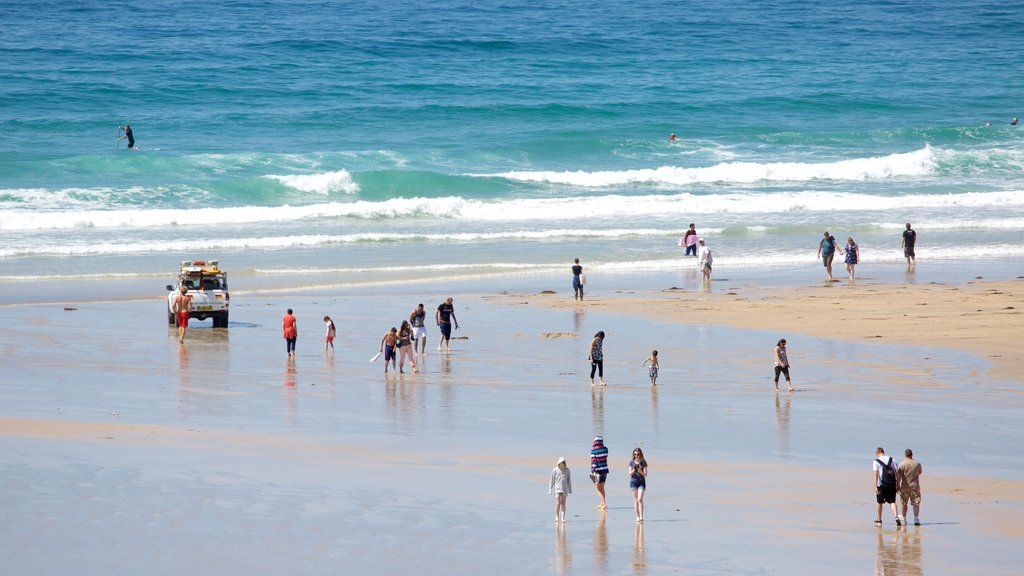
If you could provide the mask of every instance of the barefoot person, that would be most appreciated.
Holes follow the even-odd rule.
[[[699,267],[702,273],[702,278],[705,282],[710,281],[712,272],[713,256],[710,248],[705,244],[705,240],[702,238],[698,238],[699,249],[698,252],[698,261]]]
[[[591,474],[593,478],[596,489],[600,497],[600,504],[596,507],[601,510],[606,510],[607,508],[605,489],[605,485],[608,472],[608,448],[604,445],[602,436],[598,436],[594,438],[591,453]]]
[[[910,222],[906,222],[906,228],[902,235],[902,246],[907,263],[907,268],[910,269],[912,265],[916,265],[915,247],[916,241],[916,231],[913,230]]]
[[[594,386],[594,379],[595,373],[598,373],[601,387],[605,385],[603,378],[603,342],[605,335],[604,331],[599,331],[594,337],[591,343],[588,359],[591,363],[591,371],[590,373],[591,385]]]
[[[855,271],[855,267],[859,262],[860,259],[859,248],[852,237],[848,237],[848,241],[844,249],[845,254],[844,261],[851,281],[854,280]]]
[[[441,339],[439,343],[438,352],[442,351],[442,344],[446,352],[450,352],[450,340],[453,323],[456,330],[459,326],[454,311],[453,302],[453,298],[449,297],[445,302],[440,305],[435,313],[435,319],[441,333]]]
[[[425,320],[425,314],[424,305],[421,303],[411,312],[409,321],[413,331],[413,344],[412,349],[415,353],[417,344],[421,345],[420,353],[425,354],[427,339],[426,340],[427,333],[424,322]]]
[[[685,233],[683,239],[683,243],[685,247],[685,256],[697,256],[697,243],[699,236],[695,228],[695,223],[690,223],[688,228]]]
[[[334,340],[336,336],[336,328],[334,322],[329,316],[325,316],[324,319],[326,329],[325,340],[325,355],[329,350],[334,352]]]
[[[179,289],[179,294],[175,296],[173,307],[173,311],[176,316],[176,321],[178,326],[179,338],[179,342],[183,342],[188,324],[190,312],[192,311],[192,297],[187,294],[188,288],[183,282]]]
[[[830,282],[833,280],[832,271],[832,264],[836,248],[836,242],[834,237],[827,231],[825,231],[823,240],[821,240],[819,244],[818,255],[822,260],[824,266],[827,272],[827,278]]]
[[[415,374],[419,372],[414,357],[414,346],[412,338],[413,331],[408,321],[403,320],[398,332],[398,338],[397,345],[399,352],[399,369],[400,373],[404,373],[404,367],[407,355],[411,366]]]
[[[633,450],[632,457],[629,463],[630,488],[633,493],[634,499],[634,508],[636,515],[636,522],[644,522],[644,504],[643,500],[646,489],[646,478],[648,474],[648,466],[641,448],[638,447]]]
[[[574,293],[574,300],[583,300],[583,268],[579,263],[579,258],[574,258],[574,264],[571,268],[573,277],[572,282]]]
[[[283,332],[283,336],[286,341],[287,352],[289,357],[294,357],[297,338],[297,320],[293,314],[293,310],[289,308],[282,320]]]
[[[391,363],[392,372],[395,370],[396,360],[396,355],[395,350],[398,340],[398,331],[396,327],[393,327],[383,335],[380,346],[379,351],[384,353],[384,373],[388,374],[388,364]]]
[[[565,458],[561,456],[552,471],[549,484],[549,494],[553,494],[556,496],[555,523],[564,523],[565,521],[567,495],[572,494],[571,479],[571,473],[567,466]]]
[[[648,359],[643,362],[642,367],[650,363],[649,371],[648,371],[652,386],[656,385],[659,369],[658,354],[658,350],[653,350]]]
[[[789,372],[789,365],[786,348],[788,342],[784,339],[780,339],[777,344],[774,350],[774,366],[775,376],[774,380],[776,392],[780,391],[778,387],[780,375],[785,375],[789,392],[793,392],[793,389]]]

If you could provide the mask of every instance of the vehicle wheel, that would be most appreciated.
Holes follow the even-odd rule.
[[[213,328],[228,328],[228,313],[224,312],[213,317]]]
[[[175,315],[173,312],[168,311],[167,315],[168,325],[174,326],[178,323],[177,322]]]

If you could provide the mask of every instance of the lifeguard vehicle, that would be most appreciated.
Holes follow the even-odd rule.
[[[168,284],[167,309],[168,324],[177,325],[177,318],[173,311],[174,301],[180,291],[180,286],[185,285],[187,289],[187,295],[192,298],[192,310],[189,317],[193,319],[204,320],[212,317],[214,328],[224,328],[228,327],[230,296],[228,291],[227,274],[221,270],[217,260],[185,260],[181,263],[177,284]]]

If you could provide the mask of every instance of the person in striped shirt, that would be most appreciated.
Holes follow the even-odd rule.
[[[605,491],[605,484],[608,471],[608,466],[607,462],[608,454],[608,449],[605,447],[602,436],[596,436],[593,442],[591,453],[591,475],[601,500],[600,505],[596,507],[601,510],[607,510]]]

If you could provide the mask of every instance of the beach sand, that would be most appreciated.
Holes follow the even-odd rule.
[[[3,574],[195,573],[544,574],[820,574],[823,564],[833,574],[1015,574],[1024,558],[1024,450],[1018,444],[1022,403],[1017,342],[1020,282],[958,286],[841,286],[768,292],[715,286],[712,292],[594,293],[581,305],[565,294],[454,294],[460,328],[450,356],[436,353],[436,331],[431,330],[421,374],[384,376],[381,362],[369,363],[383,333],[422,300],[431,311],[447,293],[236,298],[228,331],[200,323],[179,347],[157,301],[99,302],[4,307],[0,341],[6,364],[0,380],[0,501]],[[923,526],[896,530],[887,511],[883,529],[875,529],[870,464],[877,444],[897,458],[910,445],[923,463]],[[631,447],[643,446],[651,466],[646,523],[636,526],[624,469]],[[600,515],[587,475],[589,441],[600,432],[611,448],[608,513]],[[566,456],[575,481],[565,528],[554,526],[546,479],[558,456]],[[770,348],[781,335],[789,338],[796,393],[773,393]],[[606,388],[590,388],[585,348],[596,330],[606,330]],[[289,306],[299,317],[298,358],[287,361],[279,319]],[[324,357],[322,315],[338,322],[338,353]],[[640,364],[655,347],[663,364],[658,386],[652,389]],[[828,320],[806,312],[807,302],[836,312]],[[873,319],[906,312],[907,324]]]

